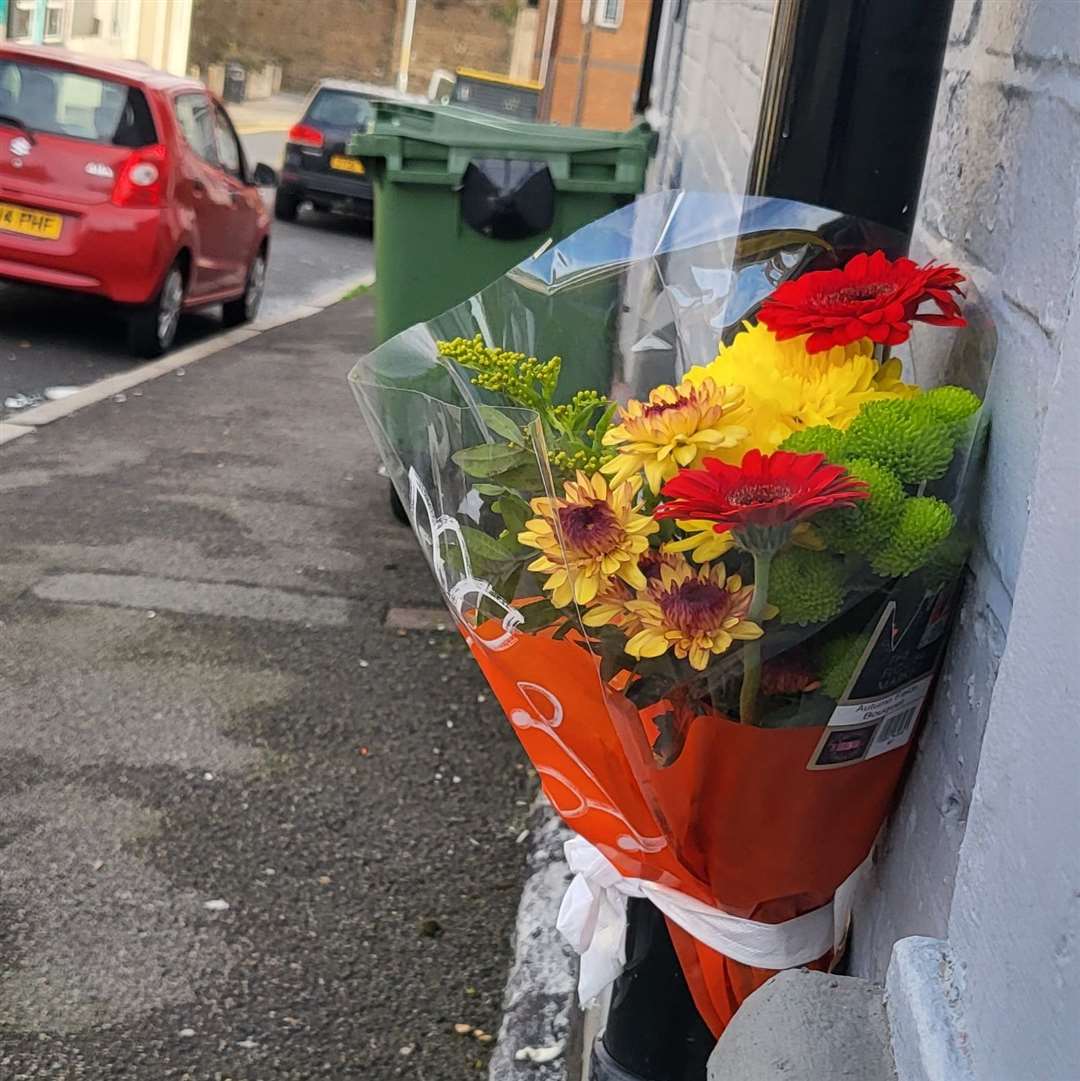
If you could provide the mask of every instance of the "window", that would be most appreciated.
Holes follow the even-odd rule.
[[[365,128],[371,110],[369,101],[360,95],[345,91],[329,89],[321,89],[309,107],[306,119],[316,126],[352,130]]]
[[[123,31],[125,19],[125,11],[123,6],[124,0],[113,0],[111,23],[110,24],[110,36],[114,37],[119,37]]]
[[[242,151],[231,123],[224,111],[215,106],[214,114],[217,156],[221,167],[242,182],[246,182]]]
[[[46,5],[43,35],[43,41],[49,43],[61,42],[63,35],[64,11],[64,0],[46,0]]]
[[[201,93],[185,93],[177,96],[175,100],[175,113],[180,127],[186,141],[201,158],[213,164],[218,165],[215,124],[209,99]]]
[[[16,41],[28,41],[32,39],[33,21],[36,4],[36,0],[14,0],[9,17],[9,26],[8,31],[11,38]]]
[[[141,90],[108,80],[33,63],[0,60],[0,112],[17,119],[33,130],[120,146],[137,147],[156,142],[156,131],[147,101]]]
[[[597,26],[610,29],[616,29],[621,25],[623,14],[623,0],[596,0],[595,22]]]

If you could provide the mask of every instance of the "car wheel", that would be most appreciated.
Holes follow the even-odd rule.
[[[267,264],[266,251],[261,249],[256,255],[248,270],[244,293],[240,297],[224,303],[222,309],[222,321],[225,326],[232,327],[251,321],[257,313],[264,293]]]
[[[276,218],[281,221],[292,222],[296,220],[301,200],[298,196],[291,192],[279,189],[275,195],[274,213]]]
[[[148,304],[132,312],[129,317],[128,330],[129,349],[137,356],[145,358],[157,357],[167,352],[174,342],[184,301],[185,285],[183,272],[179,263],[174,263],[169,270],[156,297]]]

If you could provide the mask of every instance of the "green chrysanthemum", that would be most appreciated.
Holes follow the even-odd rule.
[[[890,470],[869,459],[852,459],[841,461],[851,476],[867,483],[870,498],[852,507],[825,511],[814,518],[814,526],[819,529],[827,546],[835,551],[843,553],[856,552],[871,553],[887,541],[897,525],[906,496],[901,482]]]
[[[819,660],[819,676],[821,683],[820,692],[838,701],[846,690],[855,668],[869,640],[869,635],[864,633],[856,633],[838,636],[826,642],[822,648]]]
[[[885,577],[905,576],[925,564],[949,534],[955,523],[955,516],[947,504],[933,497],[916,497],[905,500],[897,526],[887,545],[875,555],[871,562],[874,572]]]
[[[778,607],[780,623],[803,625],[825,621],[835,616],[842,606],[844,595],[844,574],[842,562],[826,552],[791,547],[780,552],[772,561],[768,601]]]
[[[919,406],[930,410],[949,427],[950,432],[955,440],[961,435],[969,419],[980,407],[982,403],[978,396],[964,388],[956,386],[943,386],[927,392],[914,400]]]
[[[823,453],[830,462],[836,463],[844,456],[845,450],[846,436],[844,431],[827,425],[818,425],[792,433],[780,445],[780,449],[801,453]]]
[[[846,455],[851,458],[868,458],[889,469],[904,483],[913,485],[942,477],[948,469],[953,454],[954,442],[949,425],[940,419],[936,412],[917,404],[917,400],[903,401],[870,402],[862,408],[846,432]]]
[[[963,530],[955,529],[933,551],[923,569],[923,575],[928,589],[935,589],[953,582],[962,574],[972,546],[971,538]]]

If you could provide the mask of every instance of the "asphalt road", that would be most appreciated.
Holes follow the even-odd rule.
[[[496,1033],[526,850],[519,840],[533,788],[516,741],[458,635],[438,630],[398,632],[384,622],[388,607],[438,604],[430,573],[409,531],[392,521],[374,449],[343,377],[374,331],[371,301],[363,297],[274,330],[43,429],[3,447],[0,497],[18,506],[0,530],[0,1080],[7,1081],[449,1081],[485,1077],[491,1043],[454,1031],[459,1023]]]
[[[25,288],[0,282],[0,417],[19,410],[6,402],[36,404],[47,388],[85,385],[138,363],[126,353],[124,321],[109,305],[88,297]],[[261,315],[274,317],[310,298],[321,296],[339,287],[343,290],[374,268],[372,245],[367,227],[345,217],[305,210],[297,223],[274,222],[270,270]],[[178,348],[221,332],[219,309],[211,308],[184,318],[178,337]],[[273,132],[243,136],[249,159],[280,167],[285,133]]]

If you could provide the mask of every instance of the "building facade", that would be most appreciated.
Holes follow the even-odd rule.
[[[544,84],[541,103],[541,118],[562,124],[614,130],[626,129],[633,121],[651,9],[651,0],[540,0],[537,12],[533,78]]]
[[[140,60],[154,67],[180,75],[186,74],[193,0],[6,0],[6,13],[3,21],[8,39],[25,43],[57,45],[104,58]],[[0,0],[1,12],[5,0]]]
[[[1080,458],[1075,434],[1080,386],[1080,178],[1080,6],[1073,0],[956,0],[913,245],[914,255],[956,264],[969,274],[992,311],[1000,342],[989,393],[992,427],[980,543],[938,694],[899,806],[892,816],[854,918],[851,973],[886,982],[900,1081],[975,1079],[979,1081],[1059,1081],[1080,1076],[1080,790],[1080,743],[1074,719],[1080,669],[1080,560],[1074,534],[1080,515]],[[665,0],[649,117],[661,135],[648,186],[740,192],[744,187],[754,139],[774,5],[771,0]]]
[[[286,89],[305,92],[321,77],[337,77],[390,86],[401,71],[402,36],[407,6],[405,0],[320,0],[305,7],[303,34],[297,34],[295,14],[298,0],[263,0],[259,4],[222,0],[200,0],[193,21],[191,62],[205,71],[209,65],[235,60],[253,69],[269,64],[280,64]],[[503,73],[510,67],[516,12],[505,0],[417,0],[412,8],[412,30],[406,69],[407,90],[424,94],[435,71],[468,67]]]

